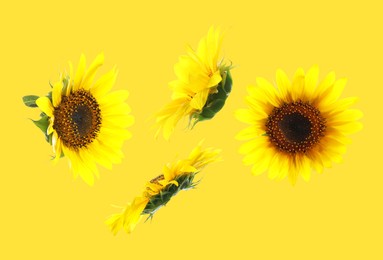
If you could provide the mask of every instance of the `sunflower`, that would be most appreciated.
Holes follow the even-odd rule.
[[[168,203],[172,197],[182,190],[187,190],[195,187],[199,183],[194,181],[195,175],[208,164],[219,160],[219,156],[220,150],[209,148],[203,150],[200,143],[191,153],[187,159],[181,160],[171,164],[165,165],[161,174],[147,183],[142,194],[134,199],[132,203],[127,205],[122,211],[121,213],[113,215],[105,222],[110,227],[112,232],[116,235],[119,230],[123,228],[127,233],[131,233],[135,226],[140,220],[142,215],[148,215],[148,218],[152,218],[157,210]]]
[[[87,70],[84,54],[80,59],[76,74],[73,74],[73,67],[70,62],[70,73],[61,75],[60,80],[51,86],[53,90],[46,96],[41,97],[35,96],[27,96],[23,98],[26,105],[32,107],[38,107],[42,112],[39,120],[34,122],[44,133],[47,141],[52,145],[54,154],[54,162],[63,156],[67,157],[71,168],[75,177],[79,176],[91,186],[94,182],[94,176],[98,176],[98,171],[96,163],[110,169],[114,163],[119,163],[123,157],[121,150],[124,140],[129,139],[132,135],[125,129],[134,122],[134,118],[129,114],[130,108],[124,101],[128,98],[128,93],[125,89],[108,93],[116,81],[117,71],[113,69],[94,82],[94,78],[97,70],[103,63],[105,57],[100,53]]]
[[[206,37],[202,38],[196,52],[191,47],[187,47],[187,55],[181,56],[178,63],[175,65],[174,69],[178,79],[169,83],[170,86],[173,91],[172,101],[164,107],[156,115],[156,123],[158,127],[157,136],[162,129],[164,138],[168,139],[180,120],[189,116],[189,127],[192,128],[198,122],[213,118],[223,107],[232,87],[232,80],[230,72],[231,66],[226,66],[223,60],[219,58],[223,37],[219,30],[211,27]]]
[[[340,162],[350,140],[347,135],[360,130],[362,126],[357,120],[363,116],[360,110],[350,108],[358,99],[354,97],[339,99],[346,84],[346,79],[336,80],[335,73],[331,72],[318,85],[318,78],[319,72],[318,67],[314,66],[305,74],[303,69],[298,69],[291,83],[284,71],[278,70],[276,74],[277,88],[263,78],[256,78],[257,86],[248,86],[249,95],[246,99],[250,109],[241,109],[236,112],[237,119],[251,125],[239,133],[236,139],[249,141],[241,146],[240,153],[245,155],[243,162],[247,165],[252,165],[252,174],[258,175],[266,171],[271,179],[282,179],[288,176],[292,184],[295,184],[299,175],[308,182],[312,169],[322,174],[324,168],[330,168],[333,162]]]

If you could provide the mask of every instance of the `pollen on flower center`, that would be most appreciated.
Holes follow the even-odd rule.
[[[79,90],[72,93],[68,96],[63,96],[61,102],[58,107],[54,109],[54,122],[53,127],[56,131],[63,144],[76,150],[82,147],[85,147],[91,143],[98,135],[101,125],[101,112],[97,100],[93,97],[89,91]]]
[[[324,118],[321,116],[320,111],[308,103],[300,101],[290,103],[286,103],[279,107],[274,108],[267,120],[266,125],[266,133],[269,137],[272,144],[282,151],[293,154],[298,153],[304,153],[311,149],[324,135],[326,127]]]
[[[156,177],[151,180],[150,179],[150,183],[152,183],[160,185],[162,185],[158,182],[164,180],[165,178],[163,174],[160,175]]]

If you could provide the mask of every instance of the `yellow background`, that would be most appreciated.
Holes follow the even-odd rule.
[[[113,1],[78,3],[79,1],[3,2],[0,10],[1,44],[1,105],[0,259],[332,259],[383,259],[382,168],[382,47],[382,7],[378,1],[362,1],[359,5],[349,1],[280,1],[204,1],[148,2]],[[269,180],[266,175],[255,177],[250,174],[250,168],[243,166],[237,151],[241,143],[234,139],[235,134],[246,126],[233,118],[234,110],[245,106],[246,85],[255,83],[257,75],[275,81],[276,68],[282,68],[291,76],[300,65],[306,70],[313,64],[319,64],[322,79],[331,70],[350,80],[342,96],[360,96],[360,102],[355,106],[364,112],[364,130],[352,136],[353,142],[344,157],[344,163],[327,170],[321,175],[313,173],[310,183],[299,180],[295,188],[286,180],[279,182]],[[130,129],[134,136],[122,147],[126,158],[111,171],[100,168],[101,177],[92,188],[79,179],[73,180],[65,158],[55,166],[50,163],[51,150],[40,131],[27,118],[37,118],[38,111],[23,106],[21,96],[29,94],[45,95],[49,89],[48,82],[57,80],[59,73],[67,68],[67,61],[72,60],[76,65],[82,52],[91,60],[102,50],[107,58],[100,72],[106,72],[116,64],[120,73],[114,89],[128,89],[131,94],[129,100],[136,123]],[[150,116],[170,100],[171,93],[166,84],[175,78],[173,67],[179,56],[185,53],[185,43],[195,46],[211,25],[221,26],[226,33],[222,53],[238,67],[233,71],[234,87],[225,107],[214,120],[199,124],[191,133],[179,128],[170,142],[153,138]],[[164,163],[183,157],[204,137],[206,146],[222,147],[224,161],[207,167],[201,175],[203,179],[197,190],[183,192],[157,213],[152,221],[141,221],[132,235],[121,233],[114,237],[103,222],[111,214],[119,211],[110,204],[123,205],[140,192],[145,182],[159,174]]]

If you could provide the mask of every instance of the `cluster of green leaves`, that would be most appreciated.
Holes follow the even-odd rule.
[[[233,82],[230,71],[231,66],[226,66],[221,69],[221,73],[222,81],[218,84],[216,93],[213,93],[208,96],[207,101],[202,110],[194,113],[191,115],[190,120],[193,128],[197,122],[208,120],[212,119],[223,107],[231,91]]]
[[[46,141],[51,144],[52,142],[52,135],[48,135],[47,132],[48,127],[50,122],[49,123],[49,118],[46,114],[42,112],[40,115],[40,119],[36,120],[31,120],[44,134]],[[32,95],[27,95],[22,98],[24,103],[27,107],[36,108],[37,106],[36,101],[39,97],[40,96]],[[51,92],[49,92],[48,97],[49,98],[51,99]]]
[[[46,141],[50,144],[52,144],[52,134],[50,135],[47,134],[47,130],[50,123],[49,118],[46,114],[42,112],[40,115],[40,119],[38,120],[31,120],[44,134]],[[24,103],[27,107],[36,108],[38,107],[36,103],[36,101],[39,97],[40,96],[32,95],[27,95],[22,98]],[[66,91],[69,84],[69,76],[65,76],[67,77],[63,77],[62,81],[63,85],[62,93],[63,95]],[[47,96],[50,100],[52,103],[52,91],[50,91],[47,95]],[[50,87],[53,88],[52,84],[50,84]]]
[[[184,190],[195,188],[198,182],[193,182],[195,177],[196,173],[186,173],[179,176],[174,180],[178,182],[178,186],[172,183],[166,186],[160,193],[156,195],[151,197],[149,202],[146,206],[141,215],[149,214],[148,219],[153,217],[153,216],[157,210],[168,203],[172,197],[176,195],[179,191]]]

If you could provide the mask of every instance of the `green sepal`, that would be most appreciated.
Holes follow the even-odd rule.
[[[212,119],[223,107],[231,91],[233,82],[232,77],[230,72],[231,66],[227,66],[229,67],[224,67],[221,71],[222,81],[218,84],[216,93],[209,94],[207,101],[205,105],[202,110],[191,115],[189,122],[192,129],[195,125],[195,124],[201,121],[208,120]]]
[[[47,92],[49,93],[45,96],[49,98],[52,103],[52,91],[51,91],[49,92]]]
[[[227,76],[225,78],[224,84],[223,86],[224,90],[227,95],[227,97],[230,93],[232,89],[232,86],[233,82],[232,77],[230,71],[231,70],[227,70]]]
[[[47,134],[47,130],[50,123],[49,121],[49,117],[48,116],[44,114],[39,120],[32,120],[33,123],[44,133],[46,141],[51,144],[52,144],[52,134],[50,135]]]
[[[157,210],[168,203],[172,197],[176,195],[179,191],[184,190],[195,188],[198,182],[193,182],[196,173],[186,173],[181,175],[174,180],[178,182],[178,186],[172,183],[166,186],[160,193],[156,195],[151,197],[148,203],[141,214],[142,215],[150,214],[149,215],[148,219],[153,217],[153,216]]]
[[[198,113],[198,117],[199,121],[207,120],[213,118],[216,114],[217,112],[221,110],[225,103],[225,100],[221,99],[216,99],[212,101],[211,100],[209,107],[205,107],[199,115]]]
[[[67,95],[64,93],[66,93],[70,80],[69,75],[64,77],[63,77],[62,81],[63,85],[62,91],[62,95]]]
[[[31,107],[33,108],[37,107],[36,101],[39,97],[40,96],[32,95],[27,95],[22,98],[24,103],[27,107]]]

